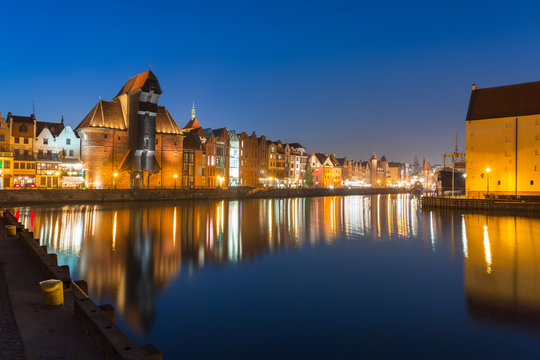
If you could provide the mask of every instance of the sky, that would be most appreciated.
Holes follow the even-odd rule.
[[[464,150],[465,118],[472,84],[476,82],[479,88],[540,80],[540,2],[457,1],[230,1],[23,1],[3,2],[0,6],[2,17],[2,40],[0,44],[0,112],[29,116],[34,101],[38,121],[59,121],[62,115],[69,126],[76,127],[100,98],[110,101],[129,78],[151,67],[164,90],[158,104],[165,105],[182,128],[189,119],[193,100],[202,127],[235,129],[286,142],[301,142],[309,151],[332,153],[352,159],[367,160],[373,152],[392,161],[412,162],[414,157],[425,158],[433,164],[442,163],[442,153],[453,151],[456,131],[459,136],[460,150]]]

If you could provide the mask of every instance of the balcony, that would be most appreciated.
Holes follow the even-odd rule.
[[[0,158],[11,158],[13,157],[13,153],[11,152],[0,152]]]

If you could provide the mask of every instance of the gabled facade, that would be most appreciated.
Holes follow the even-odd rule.
[[[36,161],[34,154],[36,131],[36,119],[34,113],[28,117],[22,116],[16,116],[8,113],[7,119],[10,129],[10,148],[13,155],[13,164],[12,175],[8,185],[6,180],[5,183],[6,187],[19,187],[23,188],[36,183]]]

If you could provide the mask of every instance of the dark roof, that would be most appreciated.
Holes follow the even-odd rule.
[[[127,124],[124,118],[120,102],[116,101],[110,101],[100,100],[92,109],[79,125],[77,126],[76,130],[87,127],[108,128],[122,130],[127,130]],[[164,106],[157,106],[156,125],[156,133],[175,134],[181,134],[181,131],[177,124],[168,111]]]
[[[327,157],[327,155],[325,154],[319,153],[315,153],[315,155],[320,163],[323,164]]]
[[[47,122],[37,121],[36,124],[36,136],[39,136],[44,129],[44,128],[48,128],[51,133],[54,137],[56,137],[62,132],[64,128],[64,124],[63,123],[59,123]]]
[[[214,129],[213,132],[216,138],[220,137],[224,137],[227,136],[227,132],[226,128],[220,128],[218,129]]]
[[[8,113],[8,122],[10,118],[11,120],[12,118],[13,122],[32,123],[33,125],[34,117],[35,119],[34,115],[28,116],[29,117],[23,116],[12,115],[11,113]]]
[[[346,161],[346,158],[344,157],[342,158],[336,158],[337,163],[341,166],[345,166],[344,165]]]
[[[191,149],[200,150],[201,148],[202,143],[197,133],[197,130],[193,130],[188,133],[184,139],[183,144],[183,148],[186,149]]]
[[[399,167],[403,165],[402,163],[396,162],[390,162],[388,163],[389,167]]]
[[[470,100],[467,116],[466,120],[475,120],[495,118],[521,116],[537,114],[540,114],[540,81],[503,86],[472,90]]]
[[[384,154],[381,158],[381,162],[387,161],[387,159],[385,155]]]
[[[157,94],[161,94],[162,92],[158,81],[156,76],[149,70],[147,70],[131,78],[127,81],[123,87],[116,96],[117,97],[123,94],[128,94],[139,89],[143,91],[148,92],[152,90]]]
[[[110,128],[114,129],[123,130],[127,130],[127,125],[124,119],[120,103],[116,101],[111,101],[99,100],[97,104],[92,109],[77,127],[76,130],[81,128],[90,127]]]
[[[299,143],[289,143],[289,146],[293,148],[305,148]]]

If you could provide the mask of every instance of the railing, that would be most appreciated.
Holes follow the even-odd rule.
[[[0,152],[0,157],[13,157],[13,153],[11,152]]]

